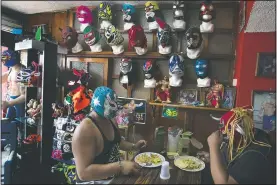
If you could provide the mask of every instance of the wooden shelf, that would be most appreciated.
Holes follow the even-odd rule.
[[[171,104],[163,103],[149,102],[149,105],[156,106],[162,106],[175,107],[183,109],[191,109],[200,110],[215,111],[226,112],[230,110],[231,109],[216,108],[208,107],[190,106],[179,104]]]
[[[68,57],[79,57],[96,58],[121,58],[126,57],[135,58],[148,59],[152,58],[153,59],[166,59],[166,56],[164,55],[162,55],[157,52],[149,52],[144,55],[137,55],[136,52],[125,52],[119,55],[114,55],[112,51],[104,51],[96,53],[91,52],[87,51],[84,51],[79,53],[73,54],[67,54]]]

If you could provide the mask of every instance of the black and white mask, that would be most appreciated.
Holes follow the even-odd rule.
[[[173,15],[174,19],[179,20],[185,19],[184,18],[184,7],[185,9],[184,1],[175,1],[173,4]]]
[[[190,49],[196,49],[200,47],[203,41],[202,35],[199,28],[197,27],[192,27],[186,32],[187,48]]]
[[[120,71],[125,75],[127,75],[130,71],[131,73],[132,67],[132,63],[131,59],[127,59],[125,58],[121,60],[120,65]]]

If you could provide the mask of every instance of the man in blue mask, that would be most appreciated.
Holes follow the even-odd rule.
[[[2,52],[1,62],[10,69],[7,72],[2,74],[2,84],[7,83],[7,99],[2,101],[2,109],[4,110],[8,108],[7,115],[6,113],[6,118],[12,119],[16,117],[24,117],[24,111],[25,93],[25,89],[24,87],[20,87],[20,85],[17,81],[17,76],[20,72],[21,68],[21,65],[17,53],[11,50],[7,50]]]
[[[80,124],[75,130],[72,141],[72,149],[76,165],[77,175],[77,183],[88,184],[108,184],[115,174],[121,173],[124,175],[128,175],[134,173],[138,173],[139,168],[138,164],[130,161],[120,161],[120,157],[119,148],[126,151],[139,150],[146,146],[146,141],[142,140],[139,141],[135,144],[122,140],[117,126],[115,123],[114,119],[118,110],[117,97],[114,91],[107,87],[102,86],[97,88],[94,93],[91,103],[92,111]]]

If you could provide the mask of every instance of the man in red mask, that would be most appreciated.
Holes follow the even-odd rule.
[[[212,179],[215,184],[270,184],[275,182],[274,178],[275,174],[275,163],[276,155],[272,147],[268,136],[264,131],[254,128],[252,110],[245,107],[239,107],[233,109],[222,116],[220,120],[220,130],[213,133],[207,139],[210,151],[209,162],[210,162],[210,170]],[[213,183],[207,181],[207,171],[202,171],[203,183]],[[209,170],[207,166],[205,170]]]

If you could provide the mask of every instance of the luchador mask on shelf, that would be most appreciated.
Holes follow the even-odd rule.
[[[5,50],[7,51],[3,51],[1,57],[1,61],[5,66],[10,67],[14,66],[15,65],[20,63],[19,60],[19,58],[16,52],[11,50]]]
[[[202,59],[198,59],[195,64],[195,70],[197,77],[203,79],[207,77],[208,73],[208,64],[207,60]]]
[[[101,37],[99,31],[98,33],[97,29],[92,26],[87,26],[84,31],[84,35],[85,43],[90,46],[94,45],[95,44],[99,42],[97,41],[99,41]]]
[[[201,5],[199,15],[199,20],[200,20],[204,22],[209,22],[214,19],[215,19],[215,15],[216,17],[214,6],[213,6],[211,1],[205,0],[207,1],[202,2]]]
[[[154,64],[153,60],[150,59],[146,61],[143,66],[144,76],[145,74],[145,79],[149,79],[147,80],[154,78],[154,67],[153,62]]]
[[[183,20],[184,18],[184,10],[185,6],[184,1],[174,1],[173,6],[173,15],[174,19],[179,20]]]
[[[78,21],[82,24],[92,24],[92,15],[91,11],[88,7],[84,6],[79,6],[77,9],[76,13]]]
[[[134,6],[130,4],[124,3],[122,6],[123,17],[123,21],[126,22],[130,23],[133,22],[134,22],[135,18],[134,16],[135,12],[136,11]]]
[[[170,75],[172,75],[183,76],[184,74],[184,60],[182,56],[177,54],[175,54],[171,56],[169,62],[169,71]]]
[[[62,37],[63,41],[62,40],[61,45],[67,48],[67,49],[71,49],[76,46],[76,45],[78,41],[78,34],[74,28],[67,26],[62,29],[60,29],[62,33]]]
[[[155,17],[159,15],[156,15],[158,12],[160,10],[158,5],[157,2],[153,1],[149,1],[145,3],[145,15],[146,13],[147,22],[153,22],[155,21]]]
[[[172,34],[170,26],[160,19],[158,18],[156,18],[157,23],[159,24],[159,28],[157,34],[158,39],[160,43],[160,44],[163,48],[170,45],[170,42]]]
[[[128,58],[123,58],[120,63],[120,72],[124,74],[125,75],[132,71],[132,60]]]
[[[123,36],[122,36],[117,28],[114,27],[116,26],[111,25],[106,29],[105,30],[105,34],[104,34],[106,38],[108,44],[112,46],[116,46],[121,44],[121,42],[122,44],[124,40]]]
[[[128,30],[129,42],[129,49],[131,49],[131,47],[134,47],[138,55],[145,54],[147,51],[147,40],[146,36],[144,32],[144,29],[139,25],[134,25]]]
[[[189,49],[196,49],[200,47],[203,41],[202,35],[199,28],[195,27],[191,27],[191,29],[190,27],[186,33],[187,47]]]
[[[98,9],[98,17],[100,20],[104,20],[111,21],[112,19],[112,13],[111,4],[107,2],[101,2]]]

